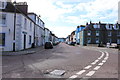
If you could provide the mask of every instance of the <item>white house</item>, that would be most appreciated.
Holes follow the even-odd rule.
[[[50,30],[46,28],[45,29],[45,42],[49,42],[50,40]]]
[[[34,21],[36,25],[35,26],[35,46],[40,46],[44,45],[44,43],[45,41],[44,42],[45,37],[45,33],[44,29],[45,31],[44,26],[44,22],[40,19],[39,15],[38,17],[35,13],[28,13],[29,18],[30,18]]]
[[[27,3],[24,2],[18,3],[15,5],[12,4],[12,2],[7,2],[3,1],[0,3],[4,4],[1,8],[0,6],[1,11],[0,9],[0,49],[2,49],[4,51],[16,51],[25,49],[30,48],[31,48],[33,43],[36,43],[36,45],[40,46],[44,44],[44,22],[42,20],[37,23],[34,21],[29,17],[28,16],[27,10],[28,6]],[[40,20],[39,18],[38,20]]]

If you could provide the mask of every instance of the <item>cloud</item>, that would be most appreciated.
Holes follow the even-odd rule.
[[[34,12],[41,16],[44,22],[45,20],[46,27],[50,28],[56,34],[61,37],[61,36],[65,36],[71,33],[69,32],[71,31],[75,28],[71,27],[72,26],[76,27],[76,25],[86,24],[86,22],[90,22],[88,21],[92,20],[92,22],[97,22],[99,21],[109,23],[115,23],[116,20],[117,22],[118,12],[118,1],[120,1],[120,0],[35,0],[16,0],[19,1],[27,1],[29,6],[29,12]],[[71,24],[69,27],[64,26],[59,26],[61,25],[57,24],[55,23],[58,22],[62,24],[66,24],[68,26],[68,25],[67,24]],[[56,27],[49,27],[53,25],[54,23]],[[47,25],[48,22],[52,24]],[[60,22],[61,21],[63,22]]]
[[[76,27],[72,26],[56,26],[54,27],[47,27],[54,33],[55,33],[56,36],[61,37],[67,37],[69,33],[70,34],[72,34],[70,33],[76,29]]]

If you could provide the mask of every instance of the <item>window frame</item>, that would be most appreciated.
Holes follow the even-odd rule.
[[[100,42],[99,38],[96,38],[96,43],[98,43]],[[98,41],[99,42],[97,42],[97,41]]]
[[[118,30],[117,32],[117,36],[120,36],[120,32]]]
[[[108,43],[111,43],[112,41],[111,37],[110,39],[109,37],[107,40]]]
[[[88,37],[89,36],[91,35],[91,31],[89,29],[87,32]]]
[[[99,32],[101,31],[96,30],[96,36],[99,36]]]
[[[117,39],[117,44],[119,44],[120,44],[120,40],[120,39]],[[119,43],[118,43],[118,42],[119,42]]]
[[[89,37],[88,36],[87,41],[88,44],[91,43],[91,38]],[[89,42],[88,43],[88,41],[89,41]]]
[[[112,32],[110,31],[108,31],[108,36],[112,36]],[[110,34],[109,35],[109,33],[110,33]]]
[[[7,14],[5,13],[0,14],[2,18],[1,18],[0,26],[4,27],[7,26]],[[5,17],[3,18],[3,16]],[[4,22],[4,25],[3,22]],[[3,20],[3,19],[5,19]]]
[[[29,36],[29,42],[30,46],[32,42],[32,38],[30,34]]]
[[[0,9],[5,9],[6,5],[6,2],[4,1],[0,1],[0,6],[1,4]]]
[[[28,19],[24,18],[24,29],[27,30],[27,20]]]
[[[5,46],[5,42],[6,38],[5,40],[6,34],[5,33],[1,33],[0,33],[2,36],[2,38],[0,46]],[[4,38],[3,39],[3,34],[4,34]]]

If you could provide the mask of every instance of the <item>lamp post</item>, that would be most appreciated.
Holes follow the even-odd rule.
[[[14,8],[14,26],[13,39],[13,51],[15,51],[15,41],[16,43],[15,38],[16,34],[15,36],[16,32],[15,34],[16,30],[16,1],[13,2]]]

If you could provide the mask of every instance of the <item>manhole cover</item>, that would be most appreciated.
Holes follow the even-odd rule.
[[[49,73],[52,75],[61,76],[65,73],[65,70],[55,70]]]

